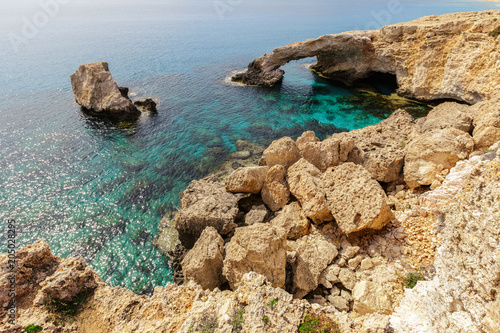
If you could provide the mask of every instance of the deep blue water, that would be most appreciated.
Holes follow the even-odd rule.
[[[390,114],[375,105],[360,102],[359,93],[316,77],[304,65],[309,59],[289,64],[284,68],[287,73],[281,87],[272,89],[235,86],[223,81],[234,71],[243,68],[253,59],[274,48],[291,42],[354,29],[377,28],[385,24],[410,20],[425,15],[496,8],[495,3],[474,1],[321,1],[196,1],[190,0],[168,1],[100,1],[66,0],[64,4],[50,7],[53,15],[44,17],[39,1],[26,0],[17,2],[0,0],[0,223],[0,244],[6,244],[6,220],[12,218],[17,221],[19,246],[23,246],[44,237],[58,256],[82,255],[106,282],[140,292],[151,290],[152,286],[163,285],[171,280],[168,262],[151,243],[163,214],[178,207],[178,196],[193,179],[204,176],[222,161],[223,155],[235,150],[235,141],[242,138],[262,145],[285,135],[295,137],[306,130],[314,130],[323,137],[336,131],[359,128],[378,122]],[[68,76],[80,65],[95,61],[107,61],[118,84],[130,87],[134,95],[158,97],[162,102],[157,116],[144,117],[136,124],[115,124],[85,116],[74,101]],[[35,22],[39,27],[28,27]]]

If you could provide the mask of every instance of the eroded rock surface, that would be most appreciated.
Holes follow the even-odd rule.
[[[491,32],[498,28],[499,11],[491,10],[481,12],[457,13],[424,17],[413,21],[385,26],[376,31],[354,31],[333,35],[327,35],[277,48],[252,62],[245,73],[235,75],[232,80],[246,84],[270,86],[280,82],[284,74],[280,67],[290,61],[310,57],[317,57],[317,63],[312,68],[327,77],[348,83],[369,77],[373,73],[383,73],[395,75],[399,86],[398,92],[402,95],[424,100],[452,99],[469,103],[476,103],[489,98],[497,90],[500,80],[497,74],[500,57],[495,36]]]
[[[298,202],[294,202],[284,207],[280,214],[272,220],[270,223],[275,226],[283,228],[287,233],[287,238],[294,240],[303,237],[309,233],[310,221],[305,215],[299,203]]]
[[[266,166],[271,167],[275,165],[282,165],[286,168],[291,166],[301,158],[300,152],[295,142],[290,137],[284,137],[280,139],[273,141],[269,147],[265,151],[264,149],[263,155],[261,160],[261,164]]]
[[[79,66],[81,67],[71,76],[71,81],[75,98],[77,103],[86,109],[96,113],[103,114],[132,116],[136,116],[140,115],[140,111],[136,108],[131,100],[121,92],[117,84],[111,74],[108,67],[108,63],[104,62],[97,62]]]
[[[290,198],[290,193],[286,179],[286,170],[284,166],[280,165],[276,165],[270,168],[266,176],[261,195],[264,203],[268,206],[271,211],[276,211],[281,209],[289,202]]]
[[[474,126],[473,137],[475,145],[475,149],[479,150],[483,150],[488,148],[492,145],[500,140],[500,94],[496,94],[492,99],[477,104],[472,107],[471,108],[474,113]]]
[[[272,226],[268,224],[258,224],[250,226],[236,229],[235,233],[231,240],[226,247],[226,255],[224,261],[223,274],[227,279],[232,289],[236,290],[241,283],[243,275],[252,271],[266,276],[273,286],[278,287],[284,287],[286,275],[286,232],[281,228]]]
[[[189,187],[182,193],[181,206],[175,217],[175,227],[179,233],[179,239],[186,248],[191,249],[199,237],[204,229],[209,226],[214,227],[222,236],[233,230],[235,226],[234,221],[238,213],[238,201],[235,195],[227,192],[224,185],[215,176],[211,176],[197,181],[193,181]]]
[[[321,176],[323,190],[326,195],[327,205],[340,229],[347,234],[366,229],[381,229],[394,217],[387,203],[387,197],[384,191],[378,182],[374,180],[369,172],[361,166],[351,163],[345,163],[341,165],[330,169]]]
[[[199,285],[204,289],[212,290],[218,287],[224,283],[225,279],[222,273],[224,254],[224,241],[215,228],[211,227],[207,227],[202,233],[200,237],[196,242],[194,246],[186,255],[182,262],[182,269],[184,277],[186,281],[193,281]]]
[[[252,193],[256,194],[260,193],[265,181],[267,173],[269,169],[268,167],[242,167],[244,168],[239,168],[232,173],[226,177],[226,190],[230,192],[237,193]]]

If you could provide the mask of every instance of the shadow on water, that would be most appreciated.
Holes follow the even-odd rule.
[[[81,106],[80,112],[87,126],[92,129],[99,133],[105,133],[111,130],[114,131],[119,130],[127,134],[131,135],[135,134],[139,121],[140,117],[122,116],[121,117],[115,116],[103,115],[99,115]]]

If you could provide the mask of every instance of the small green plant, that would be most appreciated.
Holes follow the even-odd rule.
[[[419,273],[417,273],[409,272],[403,280],[403,284],[408,288],[413,289],[416,285],[418,281],[424,281],[425,279],[423,275]]]
[[[403,141],[400,143],[401,147],[405,148],[407,144],[405,141]]]
[[[325,316],[320,316],[312,314],[307,314],[304,318],[303,322],[299,325],[299,333],[339,333],[338,326],[332,322]]]
[[[232,324],[232,332],[241,332],[244,321],[243,314],[244,316],[245,310],[241,308],[237,310],[236,309],[233,315]]]
[[[30,333],[39,332],[43,330],[43,327],[38,325],[31,325],[27,326],[24,330],[26,332]]]
[[[263,316],[263,318],[262,319],[265,324],[268,324],[270,320],[268,316]]]
[[[75,296],[74,298],[68,301],[64,301],[56,299],[50,299],[44,303],[46,308],[50,314],[48,318],[50,322],[57,326],[63,325],[67,322],[71,322],[72,319],[77,312],[82,306],[86,300],[89,295],[90,290],[84,290],[84,291]]]
[[[500,29],[495,29],[488,33],[489,36],[495,38],[499,35],[500,35]]]
[[[278,303],[278,299],[273,299],[268,302],[268,306],[273,307]]]
[[[202,333],[214,333],[218,326],[217,319],[216,317],[211,317],[213,318],[206,318],[202,321],[201,330]]]

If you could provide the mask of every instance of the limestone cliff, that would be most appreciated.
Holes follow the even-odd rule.
[[[485,11],[479,12],[457,13],[424,17],[413,21],[386,26],[376,31],[355,31],[321,37],[280,47],[250,63],[247,72],[233,76],[233,81],[251,85],[271,86],[281,81],[285,72],[279,68],[288,62],[308,57],[317,57],[317,63],[311,67],[323,76],[348,83],[368,77],[374,73],[383,73],[395,75],[399,87],[398,93],[405,96],[425,100],[452,99],[473,104],[488,98],[500,85],[500,79],[497,74],[500,69],[500,57],[498,33],[500,29],[500,11]]]

